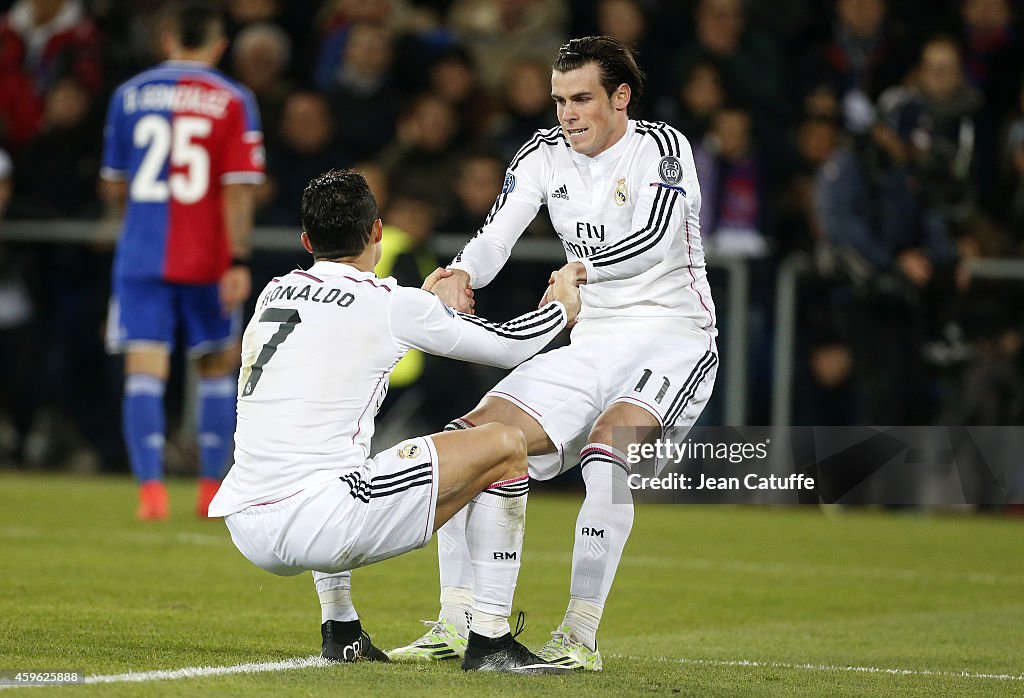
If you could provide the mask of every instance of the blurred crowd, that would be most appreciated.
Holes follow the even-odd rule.
[[[385,271],[410,284],[439,262],[429,243],[438,232],[472,235],[501,188],[505,164],[535,129],[555,125],[549,66],[558,46],[572,36],[606,33],[635,46],[650,83],[639,114],[680,128],[692,145],[702,189],[701,234],[712,255],[745,257],[752,271],[748,423],[769,422],[772,299],[780,261],[799,251],[808,259],[800,286],[794,421],[801,424],[1020,424],[1024,413],[1018,285],[972,278],[971,259],[1021,256],[1024,231],[1024,6],[1011,0],[225,0],[233,43],[220,68],[253,90],[261,112],[267,150],[268,181],[259,189],[257,224],[296,228],[300,194],[309,178],[331,167],[356,166],[371,180],[392,240]],[[95,192],[108,96],[119,83],[156,61],[160,5],[156,0],[0,0],[0,216],[9,220],[102,219],[106,214]],[[53,461],[30,437],[59,432],[108,464],[124,462],[116,426],[121,374],[101,346],[111,253],[104,245],[5,244],[0,231],[0,449],[19,461]],[[438,426],[473,403],[495,376],[445,365],[396,377],[395,402],[403,415],[437,414]],[[551,265],[516,265],[499,277],[499,288],[478,295],[480,312],[502,320],[534,304]],[[256,284],[303,255],[261,254],[254,273]],[[542,215],[528,234],[552,235]],[[725,278],[712,275],[713,289],[721,295]],[[445,389],[454,377],[466,390]]]

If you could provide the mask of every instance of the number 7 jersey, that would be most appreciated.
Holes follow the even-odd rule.
[[[566,309],[557,301],[501,324],[454,312],[433,295],[423,290],[398,286],[393,278],[383,278],[338,262],[318,261],[307,271],[297,270],[271,281],[258,297],[255,313],[243,336],[234,463],[209,509],[212,516],[225,516],[255,504],[270,502],[322,484],[365,466],[369,458],[376,414],[386,396],[391,370],[410,348],[441,356],[511,368],[541,350],[567,323]]]
[[[115,263],[115,275],[197,284],[218,282],[230,263],[231,252],[223,214],[223,185],[263,182],[263,140],[256,101],[250,92],[214,69],[195,62],[169,61],[141,73],[119,87],[112,96],[106,118],[101,176],[109,180],[125,180],[128,185],[127,205]]]

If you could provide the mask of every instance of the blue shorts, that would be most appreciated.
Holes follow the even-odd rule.
[[[117,353],[136,348],[165,348],[168,352],[173,349],[179,327],[182,331],[189,356],[201,356],[229,349],[237,342],[241,327],[241,310],[225,315],[219,301],[219,284],[176,284],[153,279],[115,278],[107,322],[107,348],[110,353]]]

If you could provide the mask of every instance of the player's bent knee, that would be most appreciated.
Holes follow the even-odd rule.
[[[497,477],[502,478],[508,478],[519,477],[527,473],[527,440],[520,429],[500,424],[492,424],[487,427],[493,434],[501,456],[500,465],[502,472]]]

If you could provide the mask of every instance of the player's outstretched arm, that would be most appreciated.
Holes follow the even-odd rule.
[[[559,284],[557,293],[573,307],[567,308],[561,300],[555,300],[544,307],[500,324],[470,315],[456,313],[437,298],[420,289],[400,288],[395,289],[396,296],[392,302],[390,324],[394,338],[407,348],[415,348],[440,356],[507,368],[517,365],[543,348],[566,326],[570,312],[578,311],[578,289],[566,280]],[[574,292],[577,300],[573,303]]]

